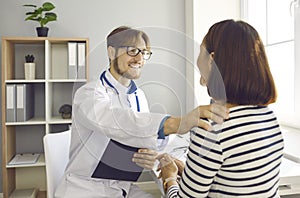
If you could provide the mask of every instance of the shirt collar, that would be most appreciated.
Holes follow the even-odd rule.
[[[104,78],[106,78],[106,80],[110,83],[105,83],[108,84],[110,86],[114,86],[111,88],[115,88],[117,92],[126,94],[130,94],[134,93],[137,89],[137,85],[136,84],[132,79],[130,84],[129,87],[127,87],[118,82],[112,75],[108,69],[105,71],[104,72]]]

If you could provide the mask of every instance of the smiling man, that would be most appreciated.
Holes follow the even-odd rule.
[[[132,177],[135,173],[123,177],[122,173],[132,172],[130,163],[146,169],[152,169],[157,156],[156,150],[168,141],[167,135],[174,133],[187,133],[194,125],[208,129],[207,122],[202,122],[200,117],[206,117],[220,123],[226,115],[225,108],[216,106],[204,106],[196,108],[183,117],[174,117],[164,114],[150,113],[147,101],[143,91],[137,87],[134,80],[140,77],[141,72],[146,60],[150,59],[152,53],[148,36],[142,31],[122,26],[113,30],[107,37],[107,50],[110,64],[109,68],[102,72],[98,80],[94,82],[90,82],[78,89],[75,94],[73,102],[71,143],[70,150],[70,160],[60,184],[56,191],[55,197],[71,198],[94,197],[110,197],[119,198],[128,197],[147,198],[152,196],[132,184]],[[137,153],[132,152],[128,159],[123,157],[129,153],[124,149],[107,156],[108,148],[118,148],[116,147],[126,148],[131,147],[138,148]],[[107,167],[115,171],[115,175],[105,173]]]

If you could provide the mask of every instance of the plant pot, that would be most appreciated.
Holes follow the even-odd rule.
[[[35,63],[25,63],[24,66],[25,76],[25,80],[31,80],[35,79]]]
[[[38,37],[47,37],[49,28],[47,27],[38,27],[36,28]]]

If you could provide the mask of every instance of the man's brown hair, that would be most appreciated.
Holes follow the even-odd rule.
[[[132,46],[136,41],[138,39],[141,37],[145,42],[147,49],[150,49],[150,43],[148,35],[144,32],[140,30],[134,29],[130,27],[126,26],[120,26],[112,31],[107,37],[107,47],[111,46],[117,48],[123,46]]]

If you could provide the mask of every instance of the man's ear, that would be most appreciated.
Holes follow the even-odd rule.
[[[114,48],[111,46],[110,45],[107,49],[109,59],[112,60],[116,59],[115,58],[115,54],[116,52],[115,48]]]

